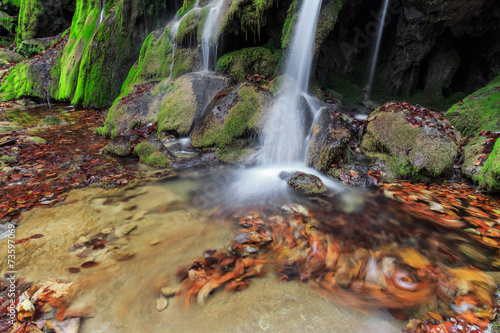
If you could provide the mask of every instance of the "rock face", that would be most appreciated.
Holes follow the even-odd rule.
[[[302,192],[306,194],[314,194],[323,193],[327,191],[326,187],[320,178],[314,175],[310,174],[303,173],[296,171],[298,172],[287,173],[289,172],[281,172],[279,176],[289,184],[293,188],[298,191]]]
[[[453,163],[461,136],[450,123],[439,113],[421,107],[399,102],[389,102],[373,111],[368,118],[369,122],[361,146],[368,156],[379,158],[388,168],[389,172],[388,179],[422,177],[435,177],[446,174],[451,174]]]
[[[351,126],[336,109],[335,107],[324,107],[319,111],[320,115],[317,122],[313,127],[311,137],[311,141],[307,151],[306,160],[306,164],[320,171],[326,171],[335,159],[341,155],[347,146],[351,138]]]

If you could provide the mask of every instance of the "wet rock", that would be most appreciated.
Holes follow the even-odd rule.
[[[169,303],[167,298],[161,297],[157,300],[157,304],[156,306],[158,311],[162,311],[167,307]]]
[[[103,148],[103,152],[106,154],[117,156],[128,156],[131,154],[132,150],[132,145],[131,141],[127,138],[121,137],[117,137],[119,138],[114,139],[110,142]]]
[[[135,148],[134,151],[139,157],[142,162],[146,164],[151,166],[160,168],[171,167],[175,157],[162,143],[156,136],[152,136],[138,144]]]
[[[263,129],[265,116],[272,102],[272,93],[260,85],[248,82],[244,82],[233,88],[221,91],[210,106],[206,109],[205,113],[196,126],[192,135],[192,145],[197,148],[209,148],[216,149],[218,153],[218,159],[230,163],[236,163],[244,165],[251,165],[255,163],[257,154],[257,143],[256,139]]]
[[[351,139],[351,127],[348,121],[337,111],[339,107],[333,106],[321,108],[319,118],[317,122],[313,127],[312,132],[311,141],[307,151],[306,164],[320,171],[326,171],[331,165],[333,161],[343,153]]]
[[[323,193],[327,191],[326,187],[320,178],[314,175],[300,172],[297,171],[292,173],[286,172],[281,172],[279,176],[281,179],[286,180],[288,184],[296,190],[300,191],[306,194],[310,194]]]
[[[450,123],[439,113],[419,106],[398,102],[390,102],[381,106],[372,112],[368,118],[368,125],[361,146],[365,153],[370,157],[379,159],[388,169],[386,177],[390,180],[396,179],[436,177],[443,175],[452,176],[453,163],[461,136]]]

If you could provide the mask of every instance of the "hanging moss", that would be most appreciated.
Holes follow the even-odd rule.
[[[260,31],[263,21],[264,13],[274,5],[275,0],[256,0],[252,1],[244,0],[232,0],[230,5],[223,18],[219,33],[225,30],[228,26],[234,22],[239,22],[241,31],[247,37],[249,31],[253,31],[254,35],[260,37]]]
[[[281,58],[281,51],[277,51],[273,52],[268,49],[260,47],[255,47],[234,51],[224,55],[217,61],[217,71],[230,75],[238,81],[245,79],[245,74],[259,74],[265,76],[274,76]]]
[[[44,12],[44,8],[40,0],[22,0],[20,4],[20,9],[18,22],[17,35],[16,41],[19,42],[23,40],[30,39],[35,37],[37,32],[39,17]]]

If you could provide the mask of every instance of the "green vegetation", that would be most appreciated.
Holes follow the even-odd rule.
[[[275,4],[275,0],[256,0],[252,1],[242,0],[232,0],[230,6],[223,17],[220,32],[225,30],[228,26],[234,22],[240,22],[239,30],[247,37],[250,30],[254,33],[254,36],[260,39],[260,31],[264,14],[268,10]]]
[[[30,71],[30,61],[24,61],[9,70],[9,74],[4,79],[4,83],[1,85],[0,90],[1,96],[3,100],[11,100],[20,98],[26,96],[37,96],[41,97],[40,94],[39,78],[34,71]]]
[[[190,12],[183,17],[179,25],[176,40],[177,44],[182,44],[192,38],[193,41],[197,40],[196,36],[198,32],[198,28],[200,23],[200,11],[196,10]]]
[[[341,9],[343,4],[342,0],[331,0],[327,5],[323,7],[318,18],[318,21],[316,29],[316,39],[315,37],[316,46],[319,47],[324,41],[328,35],[333,29],[337,21],[338,15]]]
[[[255,87],[248,85],[242,85],[239,91],[239,98],[235,105],[230,108],[222,123],[208,129],[200,136],[193,136],[193,145],[197,147],[211,147],[215,146],[221,148],[230,146],[236,138],[241,137],[245,131],[256,128],[261,118],[262,112],[262,102]]]
[[[259,74],[265,76],[274,76],[281,58],[281,52],[277,51],[273,52],[268,49],[260,47],[253,47],[231,52],[222,56],[217,63],[217,70],[233,77],[238,81],[244,80],[246,74]]]
[[[196,0],[184,0],[183,2],[183,6],[179,9],[176,15],[176,17],[179,17],[184,15],[192,9]]]
[[[141,161],[151,166],[156,167],[162,168],[171,167],[172,163],[168,157],[168,154],[164,153],[160,151],[152,144],[148,142],[141,142],[135,147],[134,152],[140,157]]]
[[[500,131],[500,76],[498,76],[486,86],[471,94],[462,101],[452,106],[445,114],[449,120],[461,133],[463,137],[476,136],[482,131]]]
[[[43,126],[54,126],[59,125],[63,123],[63,120],[60,118],[56,116],[48,116],[40,121],[40,124]]]
[[[281,44],[283,49],[286,49],[289,45],[292,36],[293,30],[295,24],[297,9],[297,0],[293,0],[287,12],[287,17],[283,26]]]
[[[18,159],[17,158],[16,156],[8,155],[4,155],[0,157],[0,160],[4,162],[4,163],[11,164],[16,163]]]
[[[474,174],[473,179],[478,182],[479,186],[489,191],[495,190],[496,191],[500,190],[500,140],[497,140],[494,147],[492,152],[489,156],[481,170],[478,175]]]
[[[18,43],[24,40],[30,39],[36,37],[38,21],[40,14],[43,14],[44,8],[40,0],[22,0],[20,5],[20,9],[18,22],[17,35],[16,39]]]

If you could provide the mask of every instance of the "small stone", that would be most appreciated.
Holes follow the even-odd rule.
[[[112,228],[106,228],[102,229],[101,233],[105,235],[110,234],[114,231],[113,230]]]
[[[153,240],[148,244],[152,246],[159,244],[160,240],[159,239],[155,239]]]
[[[89,240],[87,237],[83,236],[79,238],[77,242],[77,243],[82,244],[88,242]]]
[[[145,211],[139,211],[133,216],[132,221],[138,221],[144,218],[144,217],[146,213]]]
[[[164,287],[160,289],[162,290],[161,291],[162,295],[166,297],[170,297],[175,296],[175,295],[178,291],[178,288],[170,287]]]
[[[157,306],[156,306],[158,311],[163,311],[166,307],[167,309],[168,303],[168,299],[162,297],[157,300]]]
[[[121,237],[128,234],[137,227],[137,224],[133,223],[129,223],[116,229],[115,234],[117,237]]]
[[[134,256],[134,253],[130,251],[121,249],[115,249],[111,254],[112,259],[116,260],[117,261],[124,261],[130,259]]]

